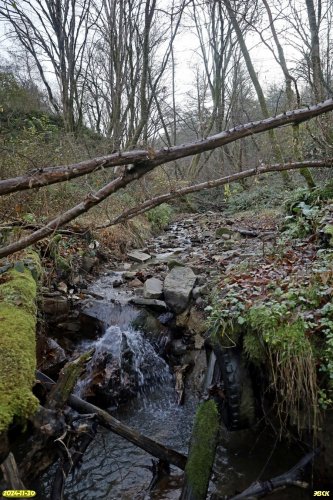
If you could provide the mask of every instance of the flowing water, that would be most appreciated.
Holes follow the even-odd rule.
[[[133,354],[138,395],[117,409],[110,409],[112,415],[141,433],[182,453],[187,454],[195,409],[198,402],[197,391],[187,390],[184,406],[177,406],[173,377],[167,364],[157,354],[142,332],[131,326],[139,311],[128,303],[132,293],[112,286],[121,276],[121,272],[112,272],[101,278],[90,288],[104,299],[87,301],[86,311],[105,325],[104,334],[96,340],[83,340],[77,349],[82,352],[94,347],[95,351],[91,364],[87,366],[87,375],[77,384],[76,393],[83,394],[92,375],[92,365],[108,352],[121,361],[124,342]],[[150,491],[152,457],[139,448],[116,435],[100,427],[96,437],[85,453],[82,464],[66,481],[64,499],[69,500],[174,500],[179,499],[182,485],[182,473],[176,468],[171,467],[171,475],[160,482],[156,488]],[[248,431],[228,432],[224,427],[221,443],[218,447],[208,498],[219,500],[227,498],[244,489],[257,479],[268,479],[284,472],[294,465],[304,453],[304,450],[278,445],[273,434],[266,429],[264,432]],[[174,238],[174,248],[182,244],[188,253],[191,247],[190,234],[175,225],[169,233],[169,239]],[[278,499],[309,498],[305,491],[288,489],[272,496]],[[44,475],[41,498],[48,498],[55,470],[55,465]],[[206,371],[205,386],[209,386],[212,382],[215,359],[212,355]],[[158,248],[167,248],[161,237],[152,243]],[[168,252],[163,254],[163,258],[169,258]]]
[[[93,285],[92,291],[104,296],[103,301],[92,301],[87,304],[85,311],[103,321],[106,326],[104,334],[95,341],[85,340],[78,345],[78,351],[83,352],[95,348],[93,357],[87,366],[85,377],[78,382],[75,391],[76,395],[82,395],[90,381],[93,367],[105,353],[110,353],[114,359],[122,359],[124,342],[133,354],[133,362],[137,378],[138,396],[110,413],[116,418],[143,434],[182,453],[187,453],[193,418],[197,401],[196,397],[189,393],[185,399],[184,405],[179,406],[176,401],[175,385],[174,378],[167,363],[160,357],[142,332],[133,327],[132,323],[138,314],[138,310],[128,304],[129,294],[112,287],[122,273],[113,273],[103,277]],[[107,499],[111,500],[178,499],[181,491],[181,472],[176,468],[172,468],[171,478],[162,482],[156,490],[149,492],[149,486],[153,476],[151,471],[152,457],[144,451],[105,429],[99,428],[96,438],[85,453],[82,465],[66,482],[64,499],[69,500],[86,500]],[[44,477],[42,494],[48,498],[55,470],[53,466]]]

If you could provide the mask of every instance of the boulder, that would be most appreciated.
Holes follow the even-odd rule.
[[[184,311],[188,305],[190,299],[191,293],[196,281],[196,276],[190,267],[181,267],[177,266],[170,271],[167,275],[164,282],[164,292],[165,300],[170,309],[177,313],[180,313]]]
[[[159,299],[162,297],[163,293],[163,285],[162,281],[156,278],[150,278],[145,281],[144,286],[144,293],[143,291],[144,298],[149,299]]]
[[[143,263],[149,260],[151,257],[150,255],[141,251],[137,250],[133,250],[133,251],[128,253],[127,256],[132,260],[136,262]]]

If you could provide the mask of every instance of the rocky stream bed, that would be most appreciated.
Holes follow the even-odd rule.
[[[187,454],[196,406],[205,397],[213,376],[205,349],[207,330],[206,318],[210,310],[210,293],[223,272],[230,266],[240,266],[273,250],[277,218],[270,216],[255,220],[249,215],[231,219],[222,218],[221,214],[210,212],[205,214],[196,214],[175,222],[162,234],[149,242],[146,247],[131,251],[122,262],[105,262],[97,277],[82,291],[71,291],[64,283],[44,295],[44,312],[49,324],[48,333],[40,343],[39,368],[50,376],[55,375],[67,360],[92,348],[95,352],[75,390],[77,395],[111,411],[112,415],[142,433],[180,452]],[[148,453],[103,429],[97,435],[85,454],[80,467],[66,480],[64,499],[179,499],[182,487],[182,476],[177,468],[172,467],[171,475],[162,475],[153,485],[152,460]],[[296,445],[280,444],[269,428],[231,431],[222,425],[208,498],[216,499],[229,498],[248,487],[253,481],[277,476],[293,466],[305,453]],[[43,498],[49,496],[56,468],[55,464],[40,480],[37,487]],[[292,488],[285,492],[276,494],[276,498],[304,498],[308,493]]]

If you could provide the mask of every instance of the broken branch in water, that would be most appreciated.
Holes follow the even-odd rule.
[[[94,405],[85,401],[73,394],[69,396],[68,403],[71,407],[80,413],[85,413],[95,414],[99,424],[124,438],[152,455],[173,465],[174,465],[184,471],[185,468],[187,457],[184,455],[155,441],[148,437],[141,434],[132,428],[122,423],[110,415],[109,413]],[[54,382],[48,377],[38,371],[37,376],[38,380],[45,384],[50,388]]]
[[[304,473],[305,468],[311,463],[318,452],[318,449],[310,452],[301,459],[293,468],[281,475],[266,481],[259,481],[255,482],[248,488],[241,493],[231,498],[231,500],[239,500],[262,497],[277,490],[290,486],[296,486],[305,489],[309,487],[308,483],[302,481],[301,478]]]

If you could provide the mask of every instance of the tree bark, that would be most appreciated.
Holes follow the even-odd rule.
[[[130,219],[172,199],[198,191],[210,189],[233,182],[241,181],[245,178],[270,172],[299,169],[318,168],[333,168],[333,157],[332,159],[312,161],[294,162],[283,164],[276,164],[258,167],[247,170],[234,174],[213,180],[197,184],[166,193],[148,200],[137,206],[127,210],[108,223],[97,227],[97,229],[103,229]]]
[[[153,155],[147,150],[136,150],[125,152],[120,152],[106,156],[87,160],[67,166],[48,167],[33,171],[18,177],[0,181],[0,195],[8,194],[13,192],[36,188],[65,181],[107,168],[123,165],[134,164],[134,170],[138,171],[148,164],[152,169],[159,165],[182,158],[218,148],[242,138],[291,124],[297,124],[333,110],[333,98],[310,107],[289,111],[274,117],[270,117],[262,120],[241,125],[198,141],[155,151]]]

